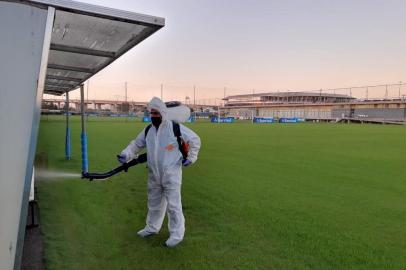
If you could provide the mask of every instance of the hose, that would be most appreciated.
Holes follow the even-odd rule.
[[[82,178],[85,179],[89,179],[90,181],[95,180],[105,180],[109,178],[114,175],[123,171],[127,172],[129,168],[136,165],[141,163],[145,163],[147,160],[147,154],[145,153],[140,155],[136,158],[126,163],[124,163],[120,166],[115,168],[112,170],[105,173],[96,173],[82,172]]]

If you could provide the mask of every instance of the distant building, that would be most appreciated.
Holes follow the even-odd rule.
[[[253,117],[272,117],[276,118],[291,117],[304,118],[308,120],[320,120],[359,119],[381,119],[397,121],[406,121],[406,99],[390,99],[368,100],[360,100],[347,95],[310,92],[275,92],[269,93],[248,94],[228,96],[224,98],[224,106],[222,109],[222,114],[244,119],[250,119]]]
[[[357,99],[348,95],[336,94],[319,93],[307,92],[278,92],[276,93],[266,93],[239,95],[229,96],[224,98],[225,106],[231,107],[232,106],[254,105],[277,104],[287,104],[285,103],[294,104],[303,104],[326,103],[338,103],[349,102]]]

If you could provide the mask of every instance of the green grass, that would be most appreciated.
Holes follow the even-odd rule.
[[[245,123],[225,124],[195,123],[190,126],[202,137],[202,147],[197,165],[184,170],[182,193],[186,226],[185,242],[173,250],[162,246],[168,235],[166,222],[159,235],[146,239],[137,238],[136,231],[144,227],[146,212],[146,166],[138,166],[105,182],[88,182],[79,180],[39,181],[37,186],[45,248],[45,261],[48,269],[355,269],[406,269],[406,130],[404,126],[335,124],[255,124]],[[90,171],[100,172],[109,170],[117,165],[115,157],[141,130],[145,124],[133,121],[90,119],[88,125]],[[80,172],[80,123],[76,117],[72,122],[72,161],[64,161],[64,123],[62,118],[51,117],[41,122],[37,152],[42,165],[52,169],[73,172]]]

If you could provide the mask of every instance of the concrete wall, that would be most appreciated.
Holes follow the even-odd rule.
[[[42,90],[38,86],[41,82],[40,78],[43,52],[44,36],[48,12],[45,10],[13,2],[0,2],[0,85],[0,181],[0,270],[19,269],[26,219],[28,201],[39,121],[39,113]]]

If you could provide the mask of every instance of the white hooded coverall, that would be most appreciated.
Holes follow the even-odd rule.
[[[166,211],[168,215],[168,226],[170,234],[170,238],[177,240],[182,240],[184,236],[185,226],[185,222],[182,210],[181,195],[182,169],[182,155],[179,148],[176,136],[174,134],[172,121],[168,119],[168,110],[165,104],[158,98],[154,97],[147,106],[149,110],[154,109],[160,112],[162,118],[162,122],[157,130],[152,124],[145,139],[145,129],[120,153],[125,155],[128,161],[136,157],[140,150],[147,147],[147,160],[149,172],[148,177],[148,211],[145,230],[152,233],[158,233],[162,225]],[[197,158],[201,143],[198,135],[188,128],[180,124],[180,128],[182,139],[189,144],[189,150],[187,159],[193,163],[197,160]]]

